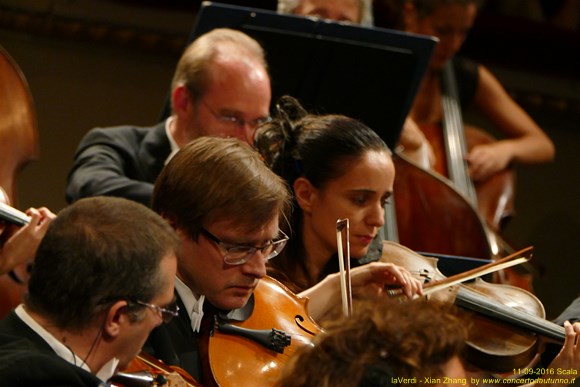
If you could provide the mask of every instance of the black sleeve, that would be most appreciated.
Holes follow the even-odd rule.
[[[131,132],[129,128],[96,128],[87,133],[79,145],[77,150],[72,168],[68,176],[66,191],[66,201],[71,203],[81,198],[100,195],[124,197],[149,206],[153,190],[153,184],[147,181],[147,176],[144,176],[138,157],[138,139],[135,134]]]

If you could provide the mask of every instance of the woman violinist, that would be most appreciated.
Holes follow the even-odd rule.
[[[300,291],[316,284],[330,274],[338,271],[336,232],[336,219],[348,218],[350,222],[350,245],[353,267],[379,259],[375,245],[381,242],[377,236],[384,223],[384,206],[392,192],[395,172],[388,147],[374,131],[356,120],[341,115],[309,116],[294,99],[287,97],[281,100],[279,106],[279,117],[259,129],[255,138],[255,144],[273,171],[282,177],[293,190],[293,210],[291,215],[288,245],[278,258],[270,262],[269,274],[286,284],[291,290]]]
[[[428,70],[412,107],[410,116],[421,129],[432,126],[440,126],[443,120],[442,95],[443,88],[441,74],[446,66],[453,65],[453,75],[458,86],[460,107],[464,110],[472,105],[486,117],[496,128],[508,137],[504,139],[485,144],[476,145],[465,155],[469,168],[469,173],[473,181],[482,181],[503,170],[513,163],[537,163],[550,161],[554,158],[555,150],[553,143],[533,120],[508,94],[498,81],[486,67],[456,56],[474,22],[477,12],[478,0],[403,0],[402,17],[405,31],[414,33],[437,36],[439,39]],[[402,136],[401,140],[417,138],[408,133]],[[406,126],[405,130],[411,132],[412,126]],[[404,141],[401,145],[405,147]]]

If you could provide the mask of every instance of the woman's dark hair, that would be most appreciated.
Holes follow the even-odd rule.
[[[283,96],[277,104],[275,116],[273,120],[259,128],[254,139],[256,147],[272,170],[286,181],[290,189],[297,178],[304,177],[316,188],[323,189],[326,183],[342,176],[353,162],[369,151],[390,151],[382,139],[371,129],[358,120],[341,115],[318,115],[308,114],[298,101],[291,97]],[[301,235],[302,212],[294,199],[292,216],[290,220],[291,230],[287,230],[291,235],[289,243],[281,255],[270,263],[290,276],[295,269],[298,263],[303,272],[307,273],[304,266],[304,252]],[[318,279],[311,279],[315,284]]]

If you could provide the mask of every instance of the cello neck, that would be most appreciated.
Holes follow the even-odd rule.
[[[0,202],[0,220],[16,225],[21,227],[29,223],[31,218],[24,213],[4,203]]]

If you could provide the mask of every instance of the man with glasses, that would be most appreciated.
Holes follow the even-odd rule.
[[[236,139],[220,139],[213,137],[203,137],[192,141],[178,152],[162,171],[155,184],[152,207],[172,225],[181,241],[175,286],[180,315],[170,323],[161,326],[152,332],[145,349],[168,364],[180,366],[206,387],[215,384],[208,360],[207,345],[214,315],[226,318],[244,319],[253,312],[254,302],[249,302],[258,283],[266,274],[267,261],[275,258],[284,247],[288,238],[279,228],[289,208],[289,193],[283,180],[265,165],[257,152]],[[381,287],[388,282],[402,284],[407,295],[420,292],[419,282],[412,279],[409,272],[393,265],[381,263],[374,263],[351,270],[352,288],[373,284]],[[308,312],[316,320],[332,307],[340,303],[339,276],[335,274],[300,295],[309,297]],[[228,347],[219,350],[227,353]]]
[[[0,385],[5,386],[102,386],[116,371],[123,370],[139,352],[152,329],[177,315],[174,293],[178,239],[168,223],[145,206],[122,198],[98,197],[80,200],[61,211],[52,223],[40,244],[24,302],[0,322]]]
[[[171,87],[172,114],[169,118],[153,127],[122,126],[111,128],[96,128],[87,133],[77,149],[73,166],[69,174],[66,190],[66,198],[69,203],[83,197],[100,195],[119,196],[134,200],[149,206],[154,182],[169,158],[191,140],[201,136],[234,137],[251,144],[255,129],[262,123],[269,120],[269,108],[271,97],[270,81],[263,49],[255,40],[240,32],[228,29],[216,29],[201,36],[187,47],[177,65]]]

